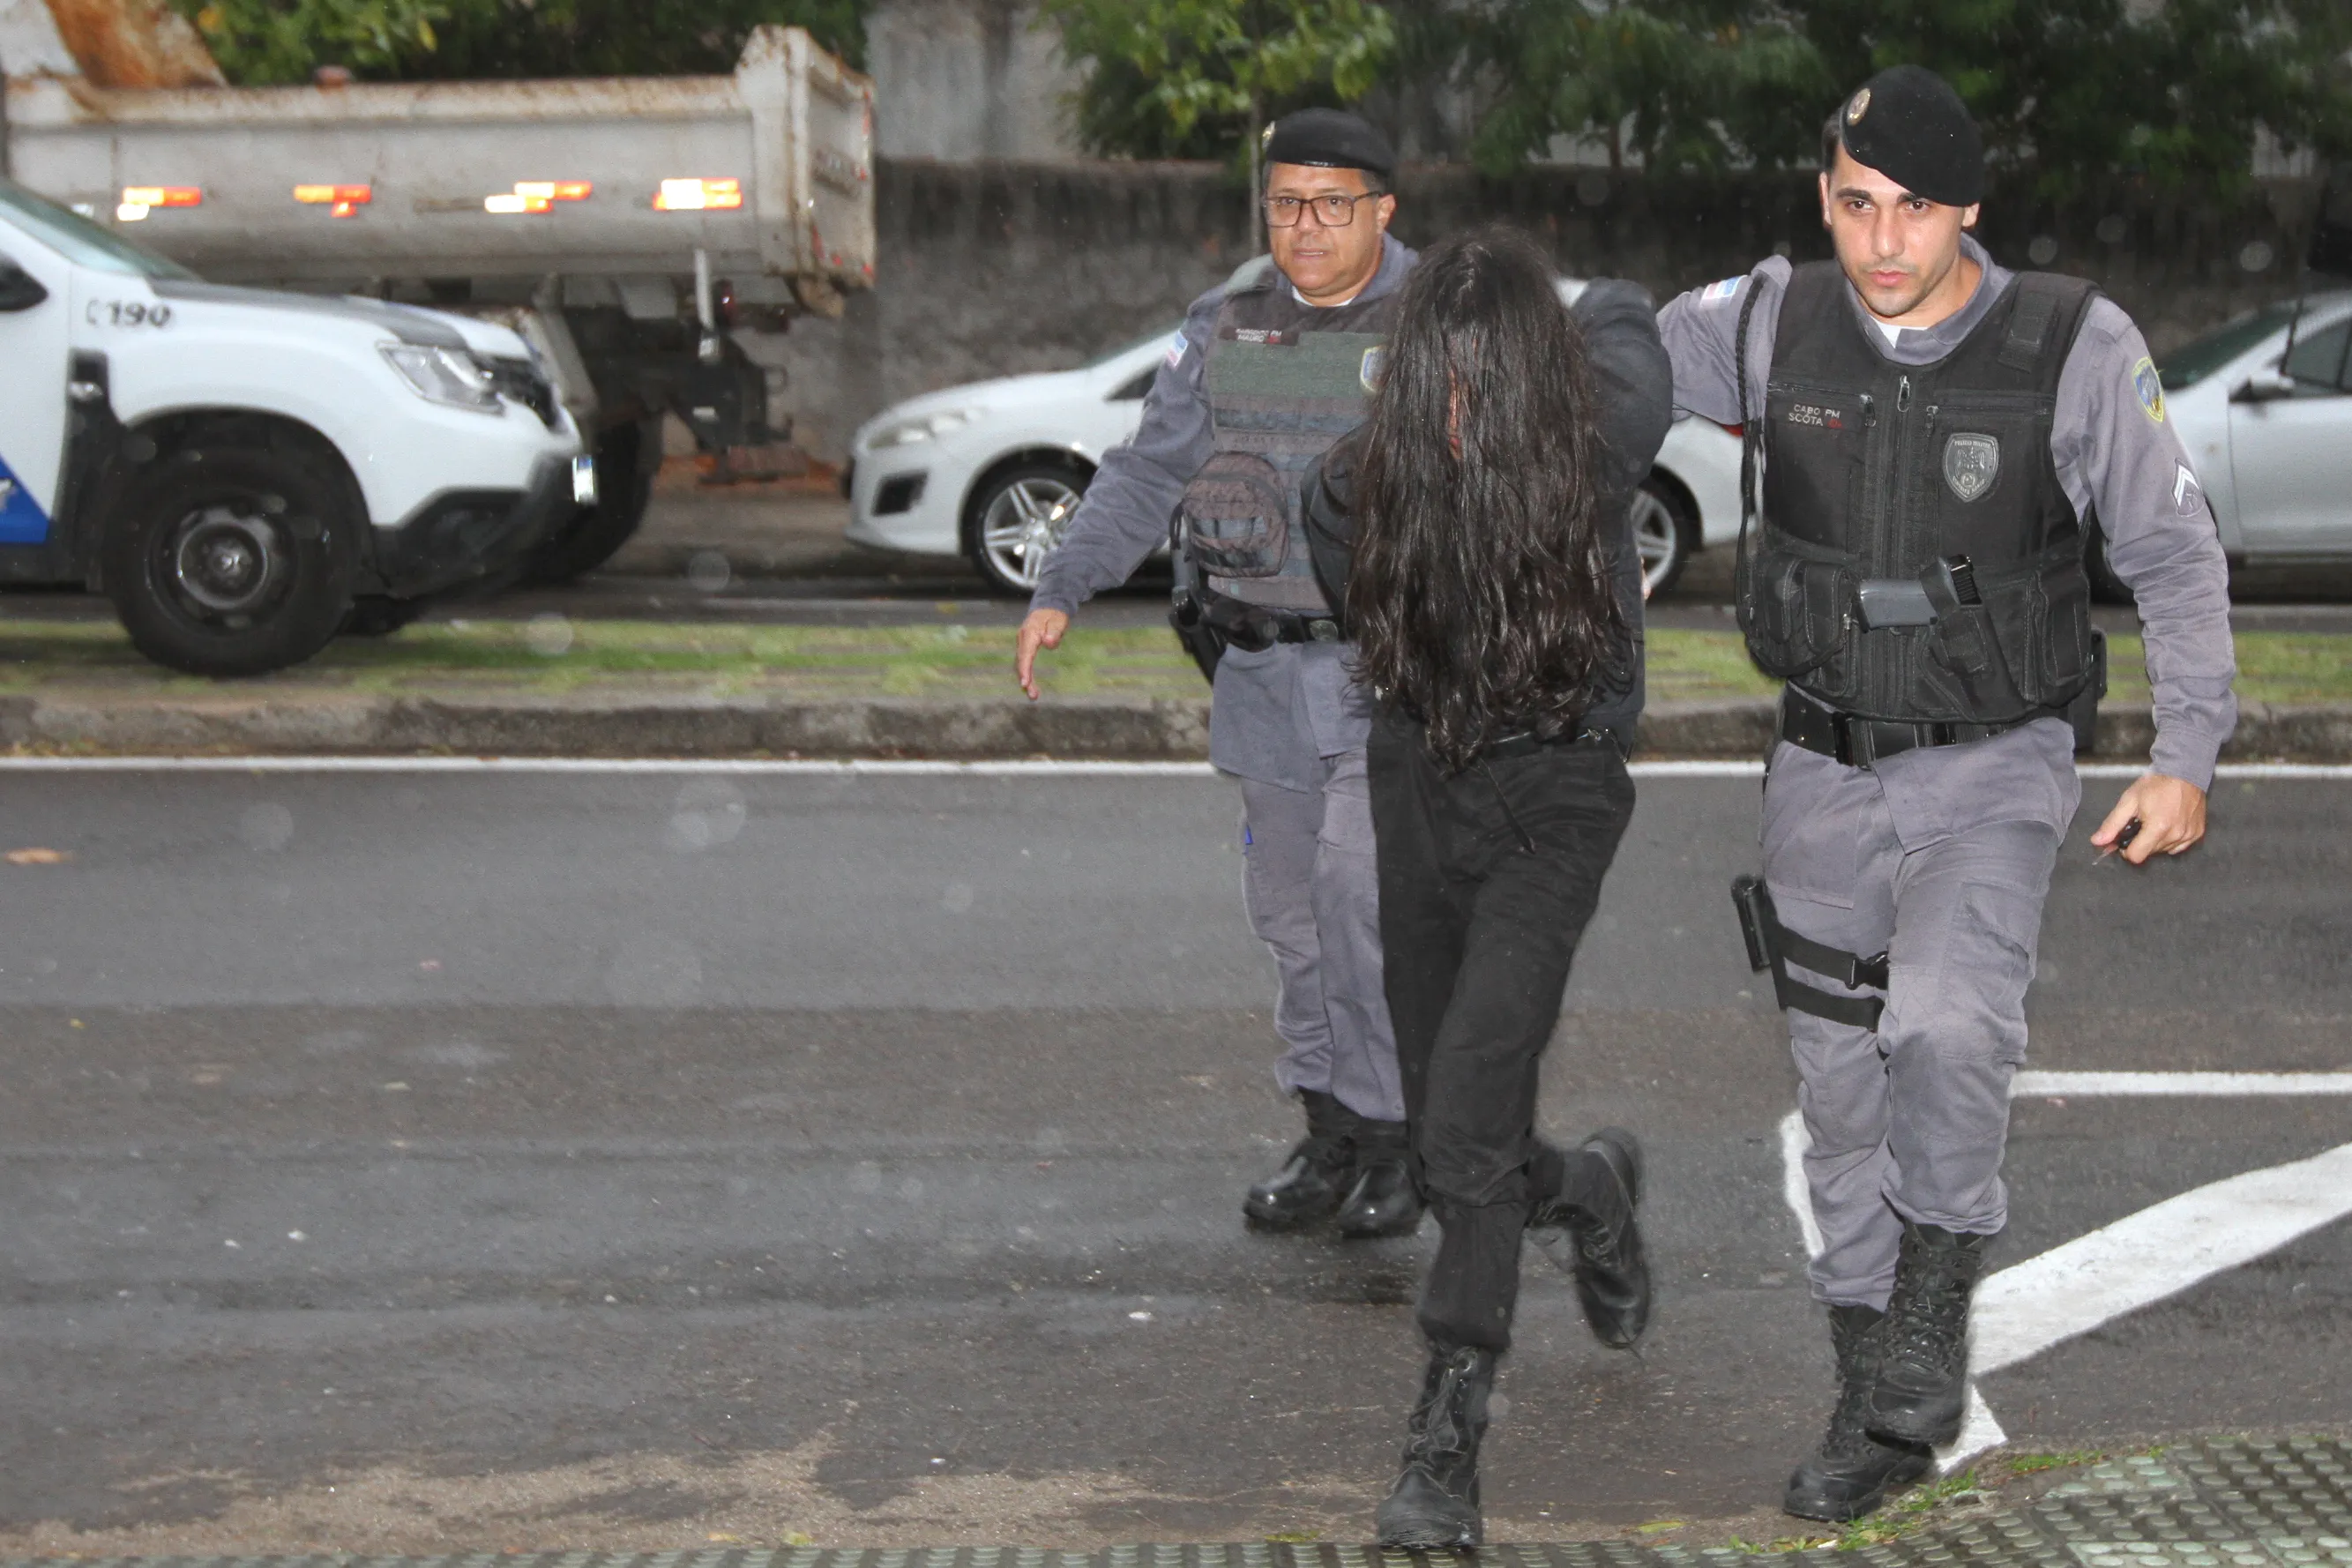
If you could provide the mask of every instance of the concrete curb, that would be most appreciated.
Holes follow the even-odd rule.
[[[332,693],[298,696],[205,695],[182,699],[71,694],[0,699],[0,745],[20,752],[128,754],[490,754],[521,756],[681,757],[769,756],[1193,760],[1207,755],[1209,706],[1205,698],[1142,700],[861,699],[812,701],[752,699],[382,697]],[[1771,704],[1763,701],[1654,704],[1641,729],[1642,754],[1664,758],[1761,758],[1771,736]],[[2352,763],[2352,704],[2301,705],[2248,705],[2225,755],[2233,759]],[[2122,707],[2101,712],[2097,758],[2144,759],[2155,731],[2148,709]]]

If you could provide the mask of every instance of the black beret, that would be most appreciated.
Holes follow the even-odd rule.
[[[1956,90],[1939,75],[1917,65],[1900,65],[1879,72],[1848,99],[1838,112],[1839,135],[1844,149],[1856,161],[1889,177],[1911,193],[1944,205],[1968,206],[1982,199],[1985,153],[1979,131]]]
[[[1362,170],[1385,181],[1393,172],[1397,160],[1388,142],[1370,123],[1352,112],[1319,108],[1296,111],[1266,126],[1263,134],[1263,164],[1280,163]]]

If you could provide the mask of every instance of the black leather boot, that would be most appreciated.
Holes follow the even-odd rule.
[[[1359,1118],[1327,1092],[1301,1090],[1308,1134],[1295,1147],[1277,1173],[1251,1186],[1244,1204],[1244,1214],[1253,1224],[1271,1228],[1288,1228],[1319,1220],[1330,1215],[1341,1200],[1354,1170],[1354,1135]]]
[[[1573,1276],[1588,1325],[1603,1344],[1619,1349],[1632,1348],[1645,1329],[1653,1298],[1645,1250],[1636,1219],[1641,1181],[1641,1157],[1637,1139],[1624,1129],[1606,1128],[1591,1136],[1565,1162],[1566,1178],[1558,1196],[1538,1201],[1528,1223],[1538,1246]]]
[[[1432,1342],[1422,1393],[1411,1416],[1401,1476],[1376,1511],[1376,1539],[1382,1548],[1423,1551],[1475,1548],[1483,1542],[1476,1458],[1485,1432],[1496,1359],[1493,1351]]]
[[[1968,1356],[1967,1329],[1969,1303],[1990,1237],[1906,1222],[1893,1292],[1882,1331],[1883,1360],[1864,1419],[1870,1434],[1885,1440],[1934,1445],[1947,1444],[1958,1436],[1966,1406]]]
[[[1835,1522],[1850,1521],[1874,1512],[1893,1490],[1921,1478],[1932,1465],[1932,1456],[1925,1445],[1885,1443],[1870,1436],[1864,1426],[1864,1412],[1880,1369],[1882,1313],[1866,1306],[1831,1307],[1830,1321],[1840,1380],[1839,1396],[1822,1444],[1792,1472],[1784,1498],[1784,1510],[1797,1517]]]
[[[1342,1237],[1359,1239],[1410,1236],[1417,1230],[1425,1206],[1411,1175],[1408,1160],[1409,1138],[1407,1124],[1359,1117],[1354,1137],[1355,1177],[1339,1208],[1338,1224]]]

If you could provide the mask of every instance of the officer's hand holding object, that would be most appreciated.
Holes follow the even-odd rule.
[[[2102,851],[2113,847],[2132,865],[2143,864],[2155,854],[2179,855],[2200,841],[2206,830],[2206,792],[2182,780],[2152,771],[2131,784],[2090,841]],[[2125,843],[2116,845],[2127,824],[2137,819],[2141,828]]]
[[[1030,700],[1036,700],[1040,694],[1033,673],[1035,658],[1040,648],[1057,648],[1069,622],[1069,616],[1062,611],[1043,608],[1031,611],[1019,628],[1015,664],[1016,680]]]

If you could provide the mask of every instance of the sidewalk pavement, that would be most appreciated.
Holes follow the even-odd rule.
[[[1728,1568],[1766,1555],[1796,1568],[2352,1568],[2352,1496],[2346,1482],[2352,1445],[2322,1437],[2268,1442],[2221,1437],[2095,1464],[2028,1500],[2004,1508],[1997,1496],[1970,1489],[1967,1478],[1927,1489],[1840,1538],[1706,1548],[1642,1545],[1628,1540],[1496,1545],[1469,1553],[1415,1554],[1361,1545],[1275,1542],[1116,1546],[1092,1552],[1000,1545],[885,1550],[799,1546],[642,1553],[505,1552],[407,1558],[317,1553],[231,1557],[50,1557],[0,1563],[0,1568],[1426,1568],[1433,1562],[1469,1568]],[[1899,1534],[1906,1517],[1927,1527]]]

